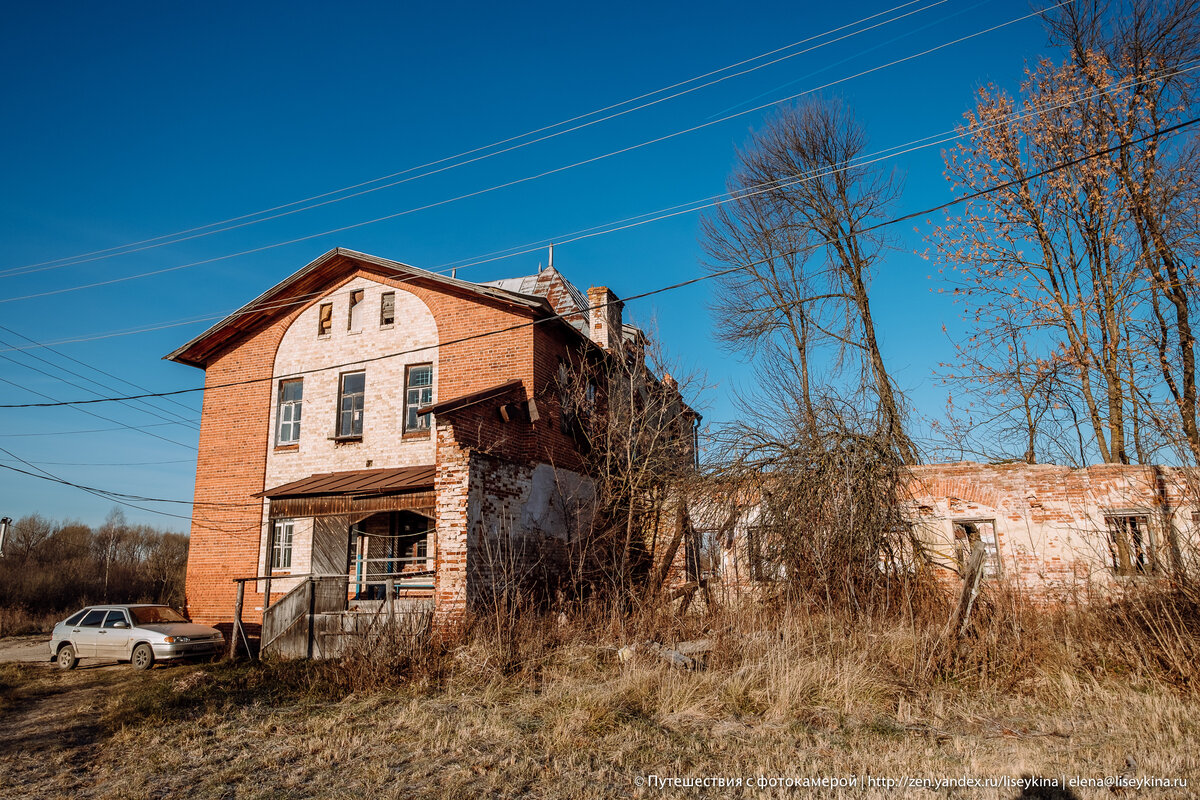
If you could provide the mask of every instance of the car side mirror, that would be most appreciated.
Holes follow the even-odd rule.
[[[124,629],[129,627],[129,623],[122,621],[118,621],[113,623],[112,628],[120,628]]]

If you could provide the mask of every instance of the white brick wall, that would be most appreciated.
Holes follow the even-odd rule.
[[[408,364],[434,364],[434,400],[438,400],[438,329],[432,313],[421,299],[409,292],[359,277],[333,289],[299,315],[284,335],[275,357],[273,372],[277,377],[319,368],[323,371],[304,375],[300,447],[292,449],[268,448],[264,490],[319,473],[435,464],[435,444],[432,434],[422,438],[403,438],[405,387],[405,371]],[[360,367],[338,365],[419,348],[416,352],[366,363],[363,436],[361,442],[332,442],[335,429],[340,374]],[[308,564],[311,547],[311,523],[303,537],[298,524],[294,542],[293,573],[301,574],[298,564]],[[359,288],[365,291],[358,315],[361,325],[359,332],[348,331],[349,294]],[[395,291],[395,325],[380,327],[381,294]],[[327,301],[333,304],[332,331],[327,337],[317,336],[319,307]],[[270,428],[263,434],[274,444],[276,435],[279,381],[272,390]],[[269,528],[264,524],[260,550],[260,569],[265,569]],[[282,594],[293,582],[281,581],[272,594]]]

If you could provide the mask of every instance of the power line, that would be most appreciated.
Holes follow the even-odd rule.
[[[189,464],[194,463],[194,459],[181,459],[137,462],[72,462],[50,461],[31,461],[23,459],[17,459],[22,463],[29,465],[46,466],[61,466],[94,467],[102,466],[113,467],[150,466],[178,464]]]
[[[196,430],[200,429],[198,423],[192,420],[183,418],[179,415],[172,412],[167,412],[171,417],[166,416],[146,400],[133,401],[139,405],[128,404],[133,410],[148,414],[157,419],[188,427]],[[14,359],[9,356],[0,353],[0,359],[16,364],[37,373],[80,389],[102,396],[100,392],[78,383]],[[51,367],[58,369],[101,387],[109,391],[116,391],[116,387],[107,385],[87,378],[79,373],[56,364],[31,352],[23,352],[24,357],[34,359]],[[0,339],[0,344],[9,345],[5,340]],[[166,398],[170,402],[177,402],[172,399]]]
[[[127,430],[129,426],[120,426],[109,428],[93,429],[70,431],[38,432],[14,433],[0,433],[0,437],[8,438],[25,437],[62,436],[84,435],[88,434],[114,432]],[[177,423],[155,423],[141,426],[142,428],[161,427],[169,425],[174,425]]]
[[[112,373],[55,349],[51,346],[37,341],[19,332],[0,324],[0,329],[27,341],[39,348],[48,350],[59,357],[81,366],[131,387],[138,389],[148,390],[146,387]],[[168,402],[191,413],[195,413],[193,409],[170,398]],[[103,386],[102,382],[91,380],[90,382]],[[183,419],[180,415],[174,414],[178,419]],[[189,418],[187,422],[193,422]]]
[[[551,242],[561,245],[612,233],[713,207],[780,186],[788,186],[848,168],[866,166],[883,160],[970,136],[976,133],[1034,117],[1100,96],[1104,91],[1096,91],[1071,100],[1027,111],[1015,112],[987,125],[971,130],[960,127],[912,140],[832,166],[824,172],[799,177],[785,185],[782,178],[749,187],[734,194],[724,193],[594,226],[473,257],[443,264],[429,271],[440,274],[535,252]],[[294,296],[285,301],[248,306],[221,313],[165,322],[139,328],[106,332],[54,341],[50,345],[68,344],[142,333],[302,305],[312,298],[319,297],[331,299],[348,294],[348,290],[329,293],[319,291]],[[1187,66],[1164,74],[1118,84],[1112,89],[1123,90],[1195,71],[1199,66]],[[9,351],[31,349],[24,347],[12,347]],[[401,279],[402,284],[412,279]]]
[[[709,127],[758,111],[912,60],[1045,13],[1075,0],[1065,0],[1054,6],[1027,14],[921,51],[774,101],[691,127],[569,164],[449,198],[363,221],[237,252],[121,277],[49,290],[10,298],[0,298],[0,303],[16,302],[102,287],[191,268],[273,249],[359,228],[508,188],[590,164]]]
[[[621,116],[707,87],[827,46],[943,4],[949,0],[936,0],[923,7],[813,46],[628,109],[499,150],[413,176],[369,188],[363,188],[507,144],[622,107],[782,52],[913,5],[920,0],[910,0],[893,8],[689,79],[596,110],[495,142],[394,173],[274,207],[171,233],[91,252],[21,266],[0,271],[0,278],[16,276],[125,255],[227,231],[297,213],[395,186],[512,151]],[[363,190],[332,199],[324,199],[357,189]],[[323,202],[305,205],[319,199]],[[303,207],[282,211],[298,205]]]
[[[139,395],[31,404],[0,404],[0,408],[25,408],[75,406],[107,402],[116,402],[151,397],[166,397],[214,389],[231,388],[362,365],[400,356],[427,351],[435,348],[468,342],[534,326],[586,312],[597,311],[615,303],[625,303],[669,292],[766,263],[770,257],[757,261],[710,273],[620,299],[561,314],[553,314],[539,319],[481,332],[434,344],[333,365],[258,378],[253,378],[200,387]],[[1131,142],[1119,144],[1083,155],[1033,173],[1025,177],[1008,181],[958,197],[941,204],[876,223],[857,230],[860,235],[940,211],[983,196],[1034,180],[1089,160],[1178,131],[1200,122],[1198,117],[1150,133]],[[833,239],[780,252],[773,257],[793,255],[833,244]]]
[[[146,430],[146,426],[140,427],[126,424],[107,416],[79,407],[81,404],[71,403],[62,403],[90,416],[108,422],[113,423],[126,429],[138,432],[156,439],[196,451],[197,447]],[[0,381],[40,397],[46,398],[49,402],[46,407],[60,403],[47,394],[1,377]],[[105,402],[108,400],[102,397],[95,402]],[[12,361],[6,355],[0,357]],[[148,397],[157,396],[149,393]]]

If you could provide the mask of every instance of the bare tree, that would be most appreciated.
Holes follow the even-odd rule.
[[[870,391],[881,429],[905,462],[917,461],[917,449],[904,430],[901,399],[885,367],[872,312],[869,291],[872,271],[887,246],[881,234],[867,230],[884,217],[899,188],[894,175],[857,163],[867,148],[865,132],[841,104],[830,101],[814,101],[802,106],[782,108],[737,154],[737,164],[727,183],[731,199],[703,221],[703,242],[710,270],[719,276],[720,287],[714,304],[720,340],[732,350],[746,354],[762,368],[765,381],[787,387],[788,405],[814,429],[817,421],[815,391],[824,381]]]
[[[695,478],[697,414],[684,398],[698,393],[701,381],[696,375],[680,381],[670,375],[657,349],[647,349],[647,339],[641,333],[625,341],[619,352],[593,352],[583,358],[561,365],[557,389],[563,429],[575,438],[585,462],[585,470],[595,481],[595,513],[589,516],[589,528],[578,541],[577,553],[590,554],[588,561],[575,564],[580,582],[597,581],[615,591],[619,604],[656,595],[667,581],[671,565],[689,549],[686,495]]]
[[[972,330],[949,377],[973,379],[980,391],[1022,435],[1027,460],[1041,447],[1073,456],[1050,431],[1066,426],[1087,440],[1078,461],[1148,462],[1181,431],[1193,458],[1200,455],[1191,299],[1194,285],[1196,165],[1186,141],[1157,136],[1190,106],[1192,77],[1181,69],[1195,57],[1200,38],[1196,1],[1105,3],[1086,1],[1063,6],[1050,15],[1052,38],[1069,50],[1063,62],[1041,61],[1022,85],[1019,100],[995,89],[983,89],[965,127],[972,139],[945,156],[954,187],[967,192],[1011,182],[1008,187],[971,202],[932,235],[943,263],[958,274],[954,292],[964,304]],[[998,442],[1001,455],[1016,450]]]

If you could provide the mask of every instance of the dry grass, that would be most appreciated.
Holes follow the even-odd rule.
[[[772,796],[770,791],[637,788],[637,776],[703,777],[875,775],[887,777],[1106,776],[1136,769],[1136,775],[1189,779],[1198,789],[1146,789],[1136,797],[1200,797],[1200,696],[1194,683],[1196,634],[1186,608],[1168,596],[1138,599],[1142,605],[1075,614],[1037,613],[999,598],[983,608],[974,634],[958,645],[945,642],[937,624],[911,626],[896,615],[852,618],[794,607],[678,620],[657,614],[624,626],[603,615],[563,626],[553,619],[524,619],[500,641],[486,625],[441,646],[374,648],[339,664],[218,665],[155,670],[147,675],[115,667],[102,687],[91,731],[61,754],[24,762],[0,731],[0,784],[16,788],[10,796],[173,797],[457,797]],[[621,664],[616,647],[651,636],[667,642],[703,634],[714,642],[705,670],[677,671],[649,652]],[[1016,797],[1018,790],[903,791],[861,788],[845,792],[780,792],[778,796],[915,797]],[[0,675],[0,698],[28,680],[68,693],[80,676],[31,667]],[[49,701],[17,698],[4,714],[18,721]],[[65,769],[70,754],[86,757],[87,768]],[[1080,798],[1115,796],[1106,789],[1076,792]]]

